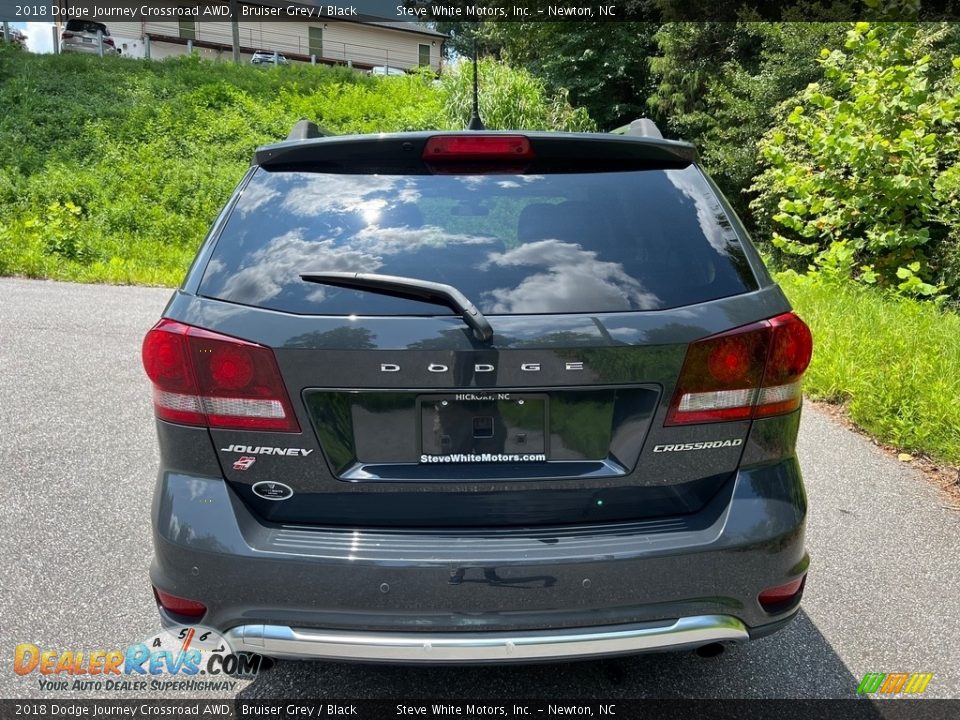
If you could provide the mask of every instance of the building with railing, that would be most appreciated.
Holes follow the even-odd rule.
[[[348,65],[363,70],[384,66],[406,70],[417,67],[429,67],[436,72],[440,72],[446,35],[421,24],[406,22],[376,22],[335,19],[320,15],[310,19],[276,22],[241,19],[237,21],[240,57],[247,62],[256,51],[277,52],[290,61]],[[233,30],[231,22],[185,20],[132,22],[102,19],[122,56],[160,59],[192,52],[208,59],[231,60],[233,47]],[[96,6],[95,0],[60,0],[71,7]],[[252,7],[257,3],[240,3]]]

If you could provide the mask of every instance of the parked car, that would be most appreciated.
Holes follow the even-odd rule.
[[[155,557],[150,575],[164,626],[199,623],[223,633],[234,651],[268,656],[435,663],[537,661],[692,648],[707,654],[781,630],[798,612],[810,560],[804,548],[806,500],[795,448],[801,408],[801,379],[813,352],[810,332],[764,267],[739,220],[701,167],[693,145],[661,139],[648,121],[616,134],[463,131],[320,137],[315,126],[301,121],[287,141],[261,148],[157,323],[146,335],[141,355],[152,385],[161,460],[153,511]]]
[[[251,64],[258,65],[271,65],[275,64],[284,65],[289,65],[289,60],[282,54],[260,50],[256,50],[251,58]]]
[[[407,74],[403,69],[387,66],[375,66],[370,71],[370,75],[381,76],[404,76]]]
[[[118,54],[114,41],[110,34],[109,30],[105,24],[93,21],[77,19],[69,19],[66,24],[61,34],[61,40],[60,49],[62,53],[74,52],[85,53],[99,53],[98,31],[103,34],[103,51],[105,55],[114,55]]]

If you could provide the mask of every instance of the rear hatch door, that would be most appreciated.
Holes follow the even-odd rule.
[[[438,169],[420,161],[428,136],[398,136],[373,148],[354,144],[351,161],[315,140],[296,153],[286,145],[265,154],[242,189],[198,279],[197,297],[185,294],[170,308],[182,321],[272,347],[298,417],[301,434],[211,430],[225,474],[241,496],[265,518],[282,522],[376,526],[525,526],[626,520],[694,512],[706,503],[736,470],[750,421],[665,428],[664,416],[691,341],[785,311],[787,304],[775,286],[761,287],[735,222],[691,158],[655,143],[645,150],[624,139],[571,141],[535,136],[526,166],[474,163]],[[376,273],[440,283],[456,288],[477,307],[495,331],[492,340],[482,341],[455,308],[406,296],[303,280],[311,272]],[[709,450],[655,453],[654,448],[708,442]],[[284,484],[283,498],[270,496],[269,482]]]

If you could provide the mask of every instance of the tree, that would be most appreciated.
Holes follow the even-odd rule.
[[[659,54],[649,60],[656,85],[648,103],[654,116],[665,118],[666,133],[695,142],[700,149],[705,166],[750,227],[748,190],[751,180],[758,170],[757,141],[774,122],[776,109],[784,100],[821,76],[822,69],[813,59],[823,46],[842,37],[844,26],[833,23],[673,23],[663,26],[656,37]]]
[[[493,23],[486,37],[500,49],[501,56],[506,62],[520,65],[542,78],[552,91],[567,90],[572,104],[585,109],[601,129],[611,129],[647,114],[646,99],[652,90],[648,58],[655,48],[656,25],[652,23],[588,23],[574,22],[554,23]]]
[[[482,23],[457,21],[438,21],[433,23],[433,27],[438,31],[448,34],[449,38],[444,44],[444,50],[448,59],[454,59],[458,57],[472,57],[474,49],[474,42],[479,42]],[[499,54],[499,48],[492,47],[489,39],[485,39],[484,46],[485,51],[496,56]]]
[[[447,45],[455,55],[472,56],[475,39],[481,56],[492,56],[510,65],[524,68],[541,79],[551,94],[566,94],[575,106],[585,108],[600,129],[611,129],[646,114],[646,99],[652,90],[648,58],[655,48],[654,38],[657,28],[653,23],[541,22],[437,22],[436,29],[453,34]]]
[[[939,79],[932,72],[934,58],[928,51],[942,27],[907,24],[857,22],[847,33],[843,46],[821,50],[822,81],[810,85],[785,105],[785,117],[765,136],[760,146],[764,169],[753,184],[758,197],[752,204],[763,227],[772,229],[772,243],[786,258],[832,275],[888,286],[911,295],[932,296],[942,291],[936,278],[940,246],[949,233],[960,228],[960,182],[955,169],[960,148],[957,132],[960,121],[960,58],[953,58],[949,73]]]

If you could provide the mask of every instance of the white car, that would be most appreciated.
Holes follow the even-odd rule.
[[[61,35],[60,49],[62,53],[74,52],[83,53],[98,53],[99,49],[98,38],[98,31],[103,35],[103,51],[105,55],[117,55],[118,51],[106,25],[95,21],[76,19],[69,19]]]
[[[371,69],[370,74],[377,76],[405,76],[407,73],[403,70],[399,68],[387,66],[376,66]]]
[[[258,65],[271,65],[275,63],[279,65],[288,65],[289,61],[284,55],[268,51],[260,50],[256,50],[251,59],[251,64]]]

